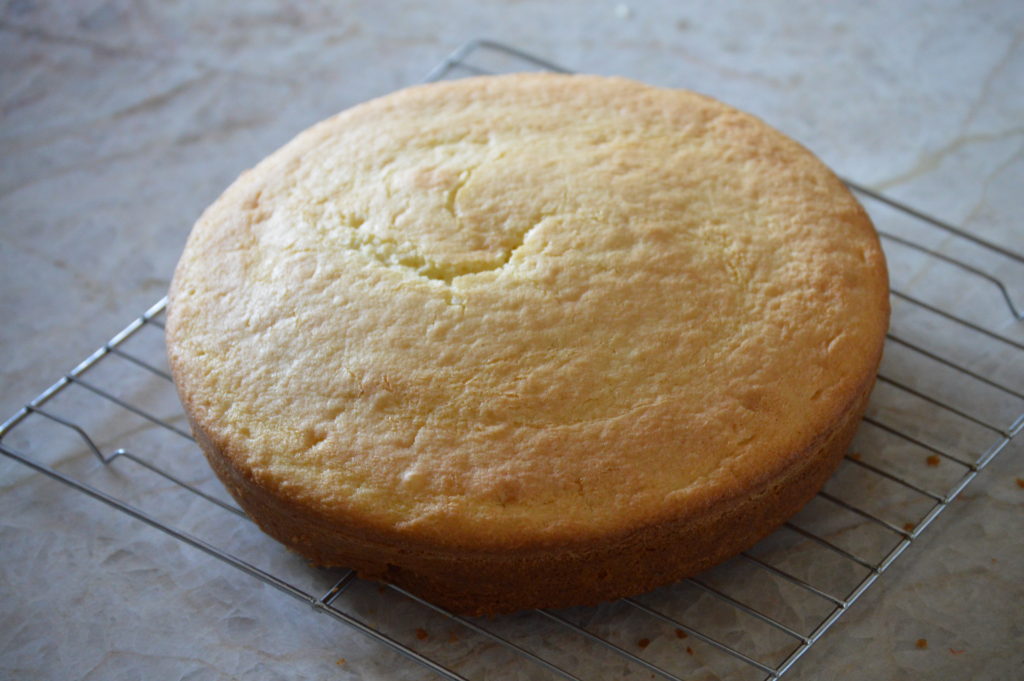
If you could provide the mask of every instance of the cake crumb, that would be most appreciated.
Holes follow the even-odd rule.
[[[421,628],[416,628],[415,633],[417,639],[422,640],[426,640],[429,635],[425,629]]]
[[[1016,483],[1020,488],[1024,488],[1024,478],[1022,478],[1018,477],[1017,479],[1016,477]]]
[[[908,532],[912,532],[916,527],[916,524],[912,522],[907,522],[903,525],[903,529]]]
[[[965,649],[959,649],[949,648],[950,653],[954,655],[958,655],[962,654],[966,652]]]
[[[927,639],[919,638],[916,642],[916,647],[919,649],[927,649],[928,645]]]
[[[643,649],[647,648],[650,644],[650,640],[646,638],[641,638],[643,639],[638,640],[637,645],[642,649]]]
[[[335,664],[340,666],[346,664],[346,658],[342,657],[337,659]]]
[[[932,454],[926,458],[926,464],[931,467],[937,467],[940,462],[940,456]]]
[[[451,631],[450,633],[449,631],[449,637],[448,639],[449,643],[455,643],[459,641],[459,637],[455,631]]]
[[[687,633],[681,629],[677,628],[676,627],[675,632],[676,637],[680,639],[684,639],[688,637]]]
[[[686,650],[687,654],[692,655],[694,654],[694,652],[692,648],[688,646],[687,645]]]
[[[862,457],[861,453],[856,452],[852,452],[848,454],[848,458],[855,461],[861,461]]]

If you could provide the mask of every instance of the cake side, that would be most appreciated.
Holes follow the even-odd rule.
[[[589,605],[621,597],[640,594],[699,573],[747,549],[779,527],[815,496],[840,463],[858,426],[874,383],[873,378],[860,389],[832,430],[793,459],[789,467],[769,483],[736,498],[722,499],[702,512],[641,526],[633,531],[596,540],[592,538],[558,546],[500,551],[456,550],[410,542],[405,537],[363,532],[358,527],[346,527],[273,495],[232,464],[232,458],[216,448],[199,429],[194,430],[197,441],[222,483],[263,531],[319,566],[353,568],[360,577],[395,584],[437,605],[464,615],[492,615],[536,608],[554,608]]]

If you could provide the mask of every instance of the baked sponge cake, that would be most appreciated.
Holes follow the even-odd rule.
[[[238,179],[197,221],[174,277],[167,324],[170,364],[195,436],[221,480],[263,530],[317,564],[350,567],[458,612],[476,614],[590,603],[642,592],[702,570],[750,546],[808,502],[836,467],[862,415],[880,360],[889,315],[886,268],[876,234],[863,209],[835,176],[803,147],[751,116],[697,94],[604,77],[524,74],[463,80],[410,88],[351,109],[312,127]]]

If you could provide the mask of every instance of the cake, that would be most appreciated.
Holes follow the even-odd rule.
[[[835,175],[802,146],[755,118],[702,95],[598,76],[519,74],[417,86],[354,107],[309,129],[236,180],[196,223],[174,276],[167,320],[169,363],[195,437],[225,487],[264,531],[317,565],[349,567],[459,613],[480,614],[585,604],[644,592],[703,570],[751,546],[810,501],[840,462],[866,406],[880,360],[889,314],[886,267],[876,234],[863,209]]]

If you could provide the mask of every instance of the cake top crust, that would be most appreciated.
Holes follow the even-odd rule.
[[[869,218],[841,182],[805,148],[755,118],[704,96],[615,78],[519,73],[418,86],[354,107],[307,130],[238,179],[198,220],[177,269],[170,296],[167,335],[171,368],[190,419],[239,471],[271,493],[359,536],[401,538],[481,551],[536,547],[620,535],[645,524],[702,512],[766,484],[820,442],[874,377],[889,320],[885,262]]]

